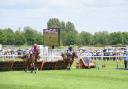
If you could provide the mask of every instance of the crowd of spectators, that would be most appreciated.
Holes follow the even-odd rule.
[[[89,49],[84,48],[80,48],[78,52],[78,55],[84,57],[94,57],[94,58],[98,57],[100,59],[102,56],[104,60],[105,59],[109,60],[110,58],[114,60],[115,60],[115,57],[118,57],[120,60],[122,56],[123,58],[124,54],[126,54],[128,51],[128,49],[126,48],[120,48],[114,47],[116,48],[87,48]]]
[[[0,51],[0,58],[13,58],[22,56],[24,51],[26,51],[24,49],[20,49],[10,48],[2,48]]]
[[[96,58],[97,57],[101,58],[102,55],[103,59],[105,59],[109,60],[110,58],[114,60],[115,60],[115,57],[120,56],[120,59],[122,55],[123,57],[125,53],[128,52],[128,49],[126,48],[122,48],[124,47],[120,48],[114,47],[116,48],[79,48],[77,51],[79,57],[88,57],[86,56],[91,57],[92,57]],[[22,49],[10,48],[2,48],[0,51],[0,58],[5,57],[6,58],[10,58],[19,57],[23,55],[23,54],[26,49]],[[60,53],[60,55],[62,51],[61,49]],[[56,52],[58,55],[58,51]],[[55,53],[51,52],[54,54],[55,54]],[[47,55],[42,55],[45,56]]]

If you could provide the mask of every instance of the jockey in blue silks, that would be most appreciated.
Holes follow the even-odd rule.
[[[72,55],[73,51],[73,48],[70,46],[67,51],[67,55],[68,57]]]

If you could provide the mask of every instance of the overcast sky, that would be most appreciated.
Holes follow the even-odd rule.
[[[102,31],[114,32],[115,31],[128,31],[128,0],[0,0],[0,28],[5,28],[9,27],[15,29],[22,28],[26,26],[29,26],[40,31],[45,28],[47,27],[47,21],[51,18],[59,18],[61,22],[62,21],[66,21],[65,22],[69,21],[73,22],[78,32],[85,31],[93,33],[95,32]]]

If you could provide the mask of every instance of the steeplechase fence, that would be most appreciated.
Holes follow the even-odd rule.
[[[46,52],[44,52],[41,54],[41,58],[40,62],[39,60],[37,64],[39,69],[42,70],[51,70],[62,69],[66,69],[68,64],[64,63],[62,56],[61,58],[61,53],[65,51],[63,50],[50,50]],[[0,70],[23,70],[24,68],[24,64],[22,60],[23,59],[18,59],[22,57],[22,55],[13,55],[15,54],[11,55],[10,54],[8,55],[1,55],[0,53]],[[96,56],[98,55],[87,55],[87,53],[84,53],[81,55],[80,56],[78,51],[77,54],[78,52],[78,57],[77,61],[78,60],[82,58],[90,57],[90,58],[95,60],[95,65],[93,66],[99,69],[101,65],[101,63],[99,62],[101,62],[108,59],[111,60],[113,60],[114,59],[116,63],[116,68],[119,68],[119,62],[117,61],[122,60],[124,60],[127,56],[122,55],[125,53],[120,53],[120,56],[119,53],[116,55],[108,56],[100,55]],[[13,60],[17,59],[16,60],[16,61]],[[103,54],[102,52],[101,54]],[[102,61],[99,61],[100,60]]]

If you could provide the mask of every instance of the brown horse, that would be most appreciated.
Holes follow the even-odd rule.
[[[73,54],[66,53],[62,53],[62,55],[60,56],[62,56],[65,63],[67,63],[67,70],[70,70],[70,68],[74,60],[74,58],[78,58],[77,54],[76,53],[76,52],[71,53]]]
[[[38,48],[37,52],[33,53],[30,58],[30,53],[25,53],[24,58],[23,56],[24,62],[24,67],[26,73],[29,69],[30,68],[32,73],[34,70],[36,74],[37,66],[37,59],[39,59],[39,54],[40,52]]]

